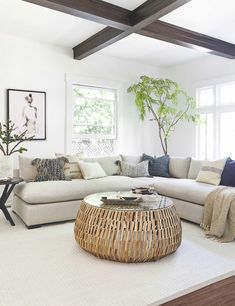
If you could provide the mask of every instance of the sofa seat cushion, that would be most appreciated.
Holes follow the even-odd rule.
[[[153,178],[152,181],[156,180],[155,181],[155,186],[158,193],[169,197],[185,201],[190,202],[201,205],[204,205],[205,203],[206,198],[210,192],[217,188],[216,186],[207,184],[205,183],[196,182],[195,180],[185,179],[164,178],[156,177],[158,178]]]
[[[16,186],[14,190],[15,195],[16,195],[24,201],[30,204],[38,204],[79,200],[90,194],[94,193],[110,191],[127,191],[135,187],[147,187],[151,181],[146,180],[146,182],[141,179],[132,178],[123,176],[109,176],[90,180],[77,179],[70,181],[56,181],[38,182],[22,183]]]

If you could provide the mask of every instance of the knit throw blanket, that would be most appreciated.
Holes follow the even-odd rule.
[[[199,225],[206,230],[206,235],[209,237],[213,237],[217,238],[220,242],[227,242],[235,240],[235,188],[225,187],[221,186],[216,189],[209,194],[206,200],[204,209],[202,223]]]

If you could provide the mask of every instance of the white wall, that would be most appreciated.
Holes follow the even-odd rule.
[[[175,66],[170,68],[166,70],[166,75],[170,78],[178,82],[190,95],[195,97],[196,93],[196,87],[205,85],[215,81],[222,82],[228,80],[235,80],[235,60],[231,60],[216,56],[212,55],[207,55],[203,57],[185,64]],[[186,155],[191,156],[195,156],[196,134],[196,129],[195,125],[184,123],[178,126],[171,138],[169,148],[169,153],[172,155],[184,156]]]
[[[33,141],[26,144],[28,151],[26,154],[32,156],[53,156],[54,152],[64,152],[65,148],[65,121],[66,99],[66,91],[65,74],[75,74],[83,76],[112,80],[119,82],[122,89],[120,102],[118,106],[118,144],[117,148],[118,152],[122,152],[130,154],[136,154],[144,152],[154,153],[159,151],[159,144],[154,131],[152,122],[143,123],[139,120],[139,116],[133,100],[132,96],[126,93],[127,86],[138,80],[139,76],[145,74],[157,77],[163,76],[164,71],[158,68],[133,62],[119,60],[115,58],[107,57],[97,54],[80,61],[73,60],[72,55],[72,50],[25,39],[18,37],[0,34],[0,123],[6,120],[6,89],[10,88],[15,89],[25,89],[43,91],[47,92],[47,141]]]

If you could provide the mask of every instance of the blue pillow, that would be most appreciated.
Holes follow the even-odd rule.
[[[148,160],[149,162],[149,172],[150,176],[151,176],[170,177],[169,172],[169,157],[170,156],[166,155],[159,157],[154,157],[144,154],[142,156],[142,161]]]
[[[223,171],[221,177],[220,185],[229,186],[235,187],[235,161],[230,158],[227,159],[227,160]]]

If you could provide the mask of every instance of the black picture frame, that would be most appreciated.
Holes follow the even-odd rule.
[[[36,136],[31,140],[46,140],[47,136],[47,132],[46,103],[46,92],[44,91],[27,90],[17,89],[7,89],[7,120],[11,120],[16,126],[16,132],[22,132],[26,130],[30,131],[25,135],[29,137],[33,135]]]

